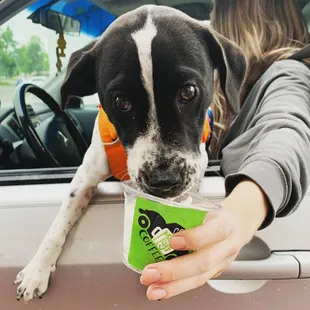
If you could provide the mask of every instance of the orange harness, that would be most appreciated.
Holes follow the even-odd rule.
[[[118,136],[114,126],[109,120],[107,115],[99,104],[99,110],[98,123],[101,139],[105,149],[109,163],[111,174],[114,178],[122,181],[130,179],[127,169],[127,154],[121,142],[118,138]],[[209,139],[211,134],[210,121],[208,117],[204,124],[204,129],[203,131],[201,143],[206,143]]]

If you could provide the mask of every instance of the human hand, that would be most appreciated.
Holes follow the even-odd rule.
[[[208,213],[205,223],[201,226],[183,231],[174,235],[170,240],[170,247],[179,250],[195,250],[194,252],[174,259],[149,265],[144,269],[140,280],[142,284],[148,286],[147,293],[147,297],[151,300],[167,299],[174,296],[199,287],[206,283],[210,279],[219,276],[234,260],[243,246],[249,242],[265,218],[267,213],[267,203],[263,193],[257,185],[251,181],[245,180],[238,185],[234,190],[221,204],[223,210]]]

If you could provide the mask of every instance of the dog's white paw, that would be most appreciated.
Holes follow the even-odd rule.
[[[22,297],[26,302],[29,301],[35,297],[41,298],[46,291],[48,287],[49,279],[52,272],[56,270],[55,264],[48,264],[44,262],[39,262],[35,259],[29,263],[21,272],[19,272],[13,284],[20,284],[17,289],[16,297],[19,301]]]

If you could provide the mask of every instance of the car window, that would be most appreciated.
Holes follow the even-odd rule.
[[[0,160],[0,173],[4,170],[1,164],[1,151],[4,155],[1,146],[2,141],[9,141],[13,146],[7,147],[7,153],[12,155],[12,160],[7,156],[6,160],[11,164],[3,166],[8,170],[19,169],[24,169],[21,174],[26,175],[25,171],[39,168],[44,170],[46,166],[36,162],[36,158],[32,158],[23,133],[13,108],[13,94],[17,85],[27,82],[37,85],[45,90],[54,97],[57,92],[59,101],[59,93],[61,82],[65,72],[68,61],[72,53],[103,33],[108,26],[114,19],[130,10],[134,9],[145,3],[159,4],[156,0],[143,1],[139,0],[122,1],[116,0],[101,1],[95,0],[37,0],[26,9],[17,14],[0,26]],[[84,105],[89,105],[84,109],[75,109],[72,117],[88,142],[90,141],[99,102],[98,94],[83,98]],[[213,0],[161,0],[160,4],[174,7],[195,18],[208,24],[213,4]],[[46,110],[46,106],[34,96],[27,94],[26,102],[30,105],[29,113],[35,117],[36,125],[38,117],[42,123],[51,116],[49,112],[38,110],[42,107]],[[298,0],[303,13],[310,26],[310,0]],[[64,53],[60,59],[62,66],[59,73],[57,53],[59,54],[59,46],[64,43],[65,39],[65,46]],[[57,26],[56,19],[65,26],[66,30],[62,38],[60,32],[55,30]],[[47,19],[42,19],[40,13],[44,13],[47,5],[50,11]],[[14,156],[19,158],[17,166],[14,161]],[[55,11],[62,15],[55,19]],[[29,180],[34,179],[34,175],[30,175]],[[67,170],[64,170],[64,175],[67,176]],[[11,110],[8,115],[6,108]],[[51,169],[46,173],[51,175]],[[81,23],[74,23],[77,19]],[[49,26],[43,24],[50,22]],[[57,173],[61,171],[58,167]],[[41,178],[46,179],[46,175]]]
[[[19,83],[28,82],[42,87],[54,79],[57,73],[56,61],[57,63],[56,49],[59,36],[56,32],[41,25],[34,23],[28,18],[30,14],[29,10],[24,10],[15,16],[7,22],[0,26],[0,100],[2,106],[12,106],[12,100],[14,89]],[[77,36],[65,36],[66,44],[65,57],[60,58],[64,69],[72,52],[88,43],[93,38],[84,34]],[[29,94],[28,102],[31,97]]]

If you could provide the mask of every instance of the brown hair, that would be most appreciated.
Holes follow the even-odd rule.
[[[277,60],[286,59],[294,53],[299,50],[310,42],[309,34],[306,23],[301,12],[298,8],[294,0],[215,0],[214,7],[211,16],[211,25],[215,30],[241,47],[247,57],[249,65],[247,75],[241,95],[241,103],[255,83],[268,68],[272,64]],[[216,157],[221,142],[232,121],[232,116],[228,109],[217,79],[216,77],[216,89],[212,106],[214,113],[215,126],[214,131],[215,138],[212,142],[211,147],[212,157]]]

